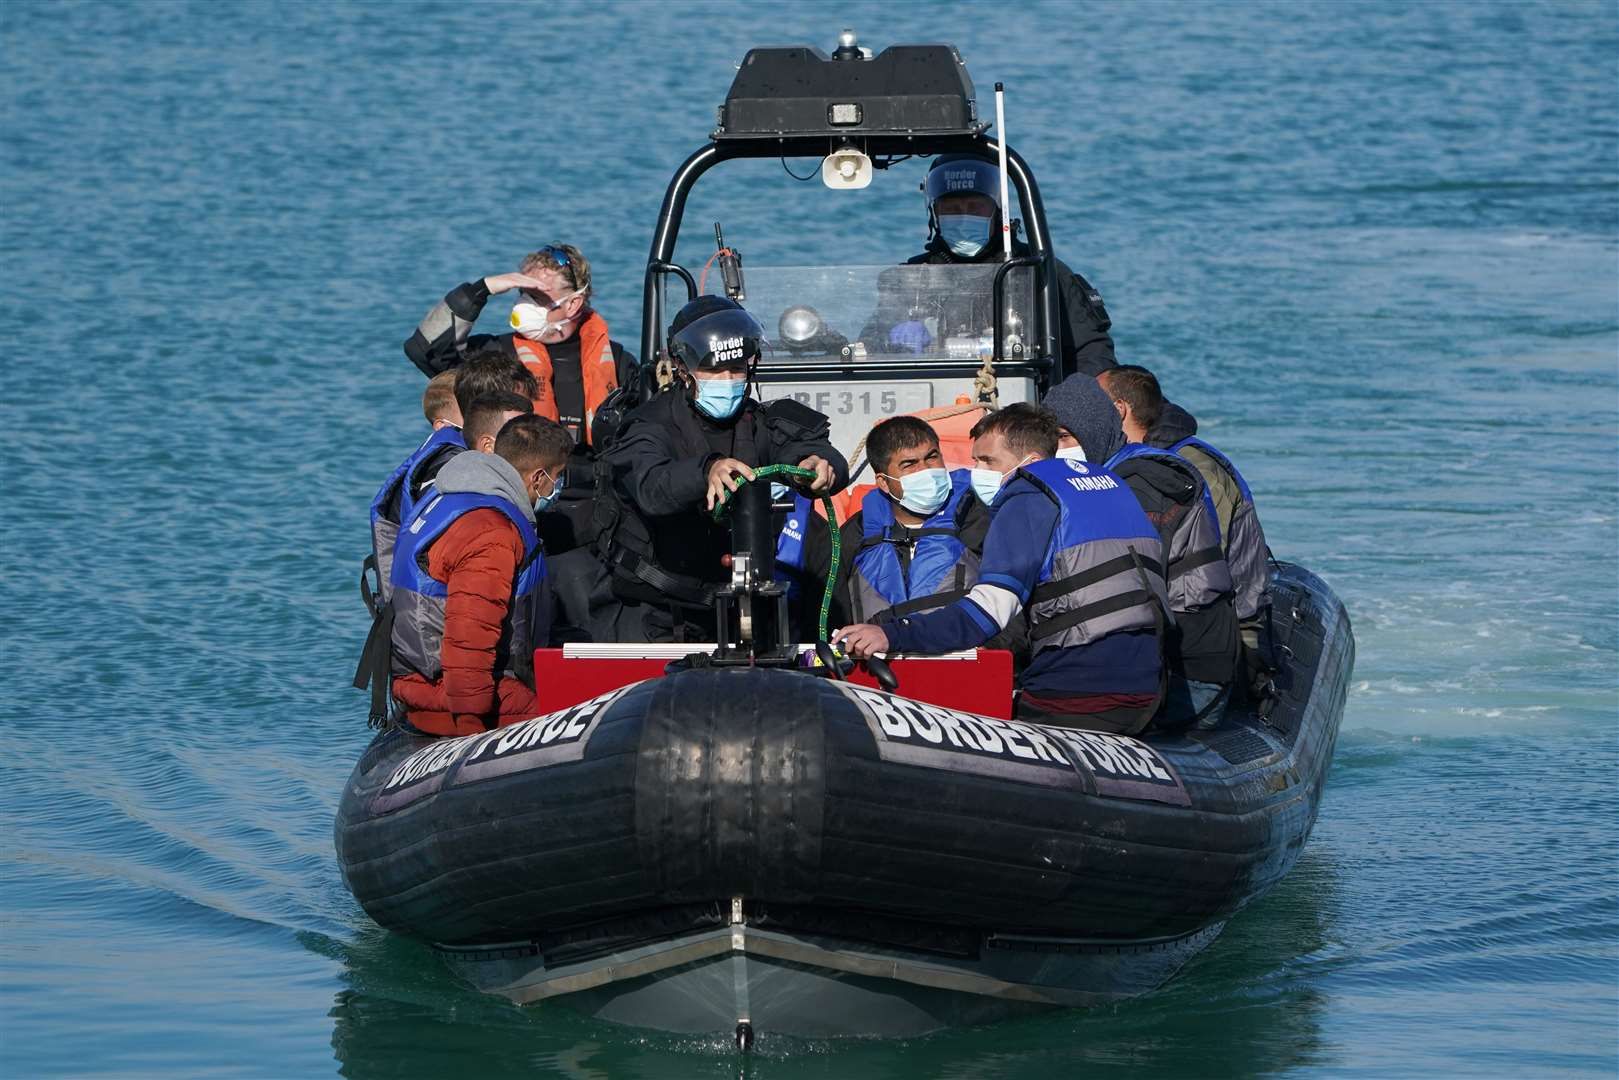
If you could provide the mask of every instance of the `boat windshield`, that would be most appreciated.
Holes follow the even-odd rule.
[[[764,327],[767,343],[761,369],[793,367],[793,361],[838,358],[856,361],[873,358],[925,361],[982,359],[991,355],[995,277],[1000,263],[811,267],[745,267],[745,305]],[[1019,265],[1009,270],[1002,285],[1005,308],[1003,359],[1023,359],[1035,348],[1033,268]],[[666,319],[685,301],[684,285],[678,278],[665,277],[663,284]],[[717,292],[716,272],[711,269],[703,291]]]

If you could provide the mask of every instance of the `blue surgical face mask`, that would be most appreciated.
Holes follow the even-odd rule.
[[[694,402],[697,408],[709,417],[716,419],[728,419],[737,413],[746,394],[747,382],[745,378],[727,379],[723,378],[694,379],[695,393]]]
[[[990,218],[977,215],[943,214],[937,216],[940,235],[953,253],[964,258],[973,258],[983,251],[989,241],[992,222]]]
[[[787,485],[773,480],[770,484],[771,496],[772,502],[780,502],[785,500],[788,496],[790,490]]]
[[[533,500],[533,508],[536,513],[546,512],[554,503],[564,489],[566,476],[565,472],[559,474],[555,479],[552,490],[549,494],[542,496],[536,496]]]
[[[948,471],[942,467],[919,470],[898,478],[888,477],[891,481],[898,479],[902,489],[902,496],[896,501],[907,510],[924,517],[929,517],[938,512],[948,500],[951,490],[951,483]]]
[[[1027,458],[1005,474],[993,469],[975,468],[971,469],[971,483],[974,491],[985,506],[990,506],[997,496],[1007,477],[1014,473],[1026,463]]]
[[[971,484],[974,492],[980,500],[986,507],[991,505],[998,494],[1004,479],[1004,474],[992,469],[975,468],[971,469]]]

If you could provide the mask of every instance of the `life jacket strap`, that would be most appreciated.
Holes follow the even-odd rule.
[[[377,561],[376,554],[372,553],[363,560],[359,583],[362,600],[374,620],[380,615],[382,607],[381,597],[381,575]],[[368,579],[368,574],[373,572],[377,573],[377,588],[373,590]]]
[[[925,538],[936,536],[959,538],[959,532],[955,529],[944,527],[932,527],[905,531],[904,536],[895,536],[875,535],[863,538],[857,549],[856,554],[886,544],[900,545],[913,543]]]
[[[1041,641],[1087,621],[1142,604],[1152,605],[1156,613],[1156,601],[1153,593],[1142,588],[1115,595],[1074,609],[1044,620],[1030,619],[1030,641]]]
[[[1078,590],[1089,587],[1116,575],[1137,568],[1143,568],[1162,578],[1163,573],[1156,561],[1144,560],[1133,551],[1125,555],[1110,559],[1075,574],[1038,585],[1031,591],[1029,605],[1045,602]]]
[[[1218,547],[1210,547],[1191,553],[1169,563],[1169,576],[1173,578],[1178,577],[1192,570],[1218,561],[1224,557],[1223,551]]]
[[[667,572],[633,552],[621,547],[613,550],[609,560],[612,567],[657,590],[669,598],[695,607],[706,608],[712,605],[714,590],[695,578]]]
[[[383,606],[374,619],[362,651],[353,682],[355,688],[363,690],[370,686],[371,702],[367,726],[379,728],[385,725],[388,714],[388,688],[391,675],[392,638],[395,610],[391,603]]]
[[[1146,575],[1146,566],[1138,554],[1132,551],[1131,556],[1135,564],[1135,570],[1144,590],[1149,592],[1155,623],[1155,632],[1159,649],[1160,668],[1157,693],[1154,702],[1139,714],[1141,727],[1149,725],[1167,700],[1169,671],[1167,647],[1170,620],[1166,605],[1155,594],[1151,594],[1150,584]]]
[[[966,596],[970,590],[963,587],[915,598],[896,604],[885,610],[883,615],[898,618],[946,606]]]

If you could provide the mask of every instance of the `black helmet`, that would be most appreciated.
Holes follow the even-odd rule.
[[[681,362],[689,369],[751,369],[759,358],[764,337],[763,327],[739,303],[726,297],[703,295],[689,302],[677,313],[668,330],[668,350],[671,357]]]
[[[962,193],[973,193],[987,196],[1000,206],[1000,178],[998,165],[974,154],[957,153],[940,156],[931,164],[924,186],[927,203],[930,209],[943,196]]]

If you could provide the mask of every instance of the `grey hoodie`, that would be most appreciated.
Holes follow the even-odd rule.
[[[519,507],[530,524],[536,520],[528,490],[514,466],[497,455],[468,450],[455,456],[441,468],[434,482],[435,489],[441,494],[470,493],[504,497]]]
[[[1127,443],[1122,428],[1122,422],[1114,405],[1092,375],[1075,374],[1051,389],[1042,403],[1055,414],[1059,423],[1078,439],[1088,462],[1104,464]]]

